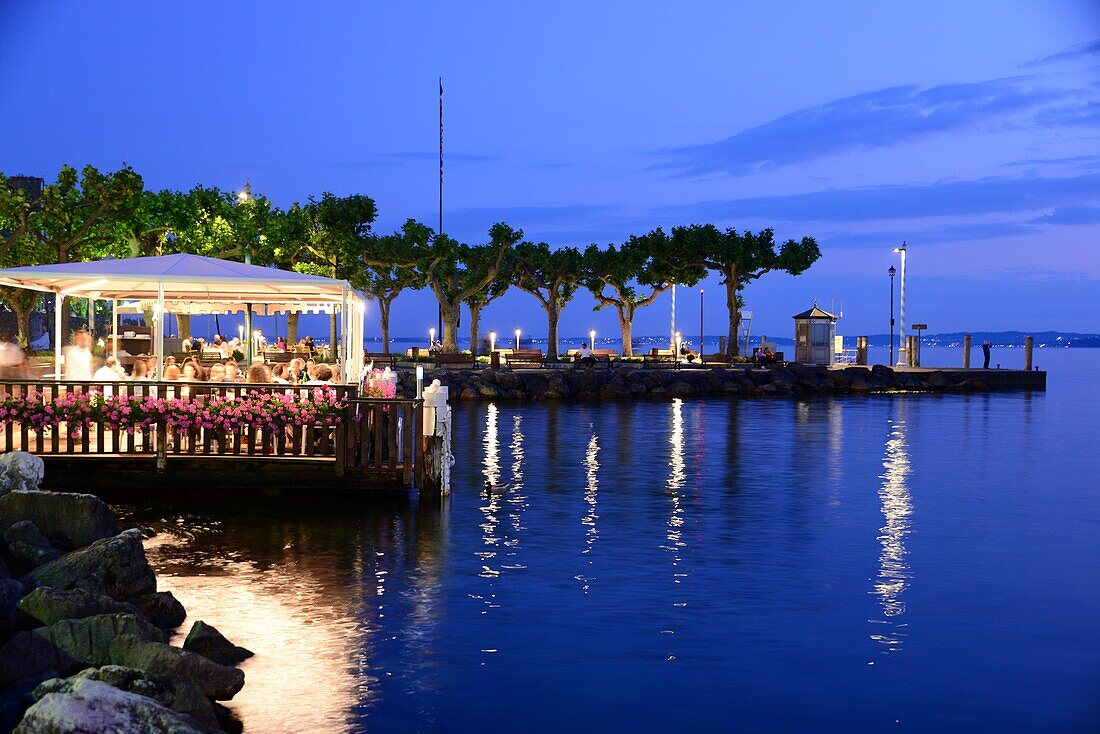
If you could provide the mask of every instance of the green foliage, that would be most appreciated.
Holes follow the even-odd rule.
[[[547,356],[551,359],[557,358],[557,345],[558,324],[562,310],[572,298],[584,279],[584,256],[577,248],[565,247],[553,250],[545,243],[534,244],[525,242],[516,247],[512,272],[513,281],[518,288],[534,296],[546,312],[548,319],[548,339]]]

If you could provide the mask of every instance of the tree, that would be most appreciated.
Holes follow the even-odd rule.
[[[593,245],[588,247],[584,254],[585,285],[597,300],[596,311],[608,306],[616,308],[621,330],[623,356],[632,357],[632,325],[637,309],[649,305],[675,282],[693,286],[703,274],[702,268],[686,266],[676,271],[667,265],[668,236],[659,228],[645,235],[631,237],[620,247],[610,246],[604,251]]]
[[[25,256],[30,246],[24,238],[31,237],[37,244],[34,248],[37,255],[45,255],[45,262],[64,263],[100,258],[110,255],[126,255],[126,225],[139,203],[143,185],[142,178],[127,166],[113,173],[102,173],[89,164],[79,173],[72,167],[63,165],[55,182],[45,185],[40,195],[31,200],[24,191],[5,185],[0,186],[0,230],[6,233],[0,246],[0,255],[7,256],[14,247],[22,247]],[[62,339],[68,338],[69,318],[62,319]],[[54,306],[64,308],[64,298],[56,298]]]
[[[349,281],[354,287],[374,297],[379,307],[383,346],[383,353],[389,354],[389,328],[392,303],[401,292],[407,288],[418,289],[424,287],[426,281],[423,275],[412,266],[384,265],[368,265],[364,263],[364,258],[360,256],[360,267],[351,271]],[[391,235],[376,238],[368,249],[373,254],[384,253],[385,260],[404,262],[412,260],[418,245],[426,245],[430,240],[430,232],[410,219],[403,229]]]
[[[473,293],[464,301],[469,311],[469,323],[471,347],[471,353],[476,356],[479,352],[479,346],[478,342],[480,323],[480,314],[490,303],[504,294],[511,285],[510,261],[507,257],[497,274],[485,288]],[[482,263],[487,263],[491,258],[480,258]]]
[[[804,237],[799,241],[789,239],[776,250],[773,229],[765,229],[755,234],[749,231],[739,234],[733,227],[722,231],[710,224],[672,228],[672,247],[666,249],[661,258],[666,265],[678,273],[701,267],[719,272],[726,289],[729,324],[727,354],[739,356],[739,339],[741,292],[748,283],[774,270],[797,275],[808,269],[822,254],[814,238]]]
[[[558,355],[558,324],[562,309],[572,298],[584,279],[584,256],[577,248],[565,247],[553,250],[545,243],[534,244],[525,242],[517,246],[514,259],[513,280],[517,287],[535,297],[546,312],[548,321],[548,334],[547,357],[555,360]]]

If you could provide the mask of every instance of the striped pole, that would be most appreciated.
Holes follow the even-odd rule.
[[[670,330],[670,349],[676,349],[676,286],[674,282],[671,288]]]

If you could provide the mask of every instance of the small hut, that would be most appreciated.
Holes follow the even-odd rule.
[[[835,352],[835,334],[837,317],[821,309],[815,303],[812,308],[794,316],[795,324],[795,360],[800,363],[833,365]]]

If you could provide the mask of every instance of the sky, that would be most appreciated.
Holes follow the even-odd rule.
[[[769,273],[743,292],[756,334],[792,335],[791,316],[814,303],[843,312],[838,334],[884,334],[889,322],[889,265],[901,265],[891,249],[907,242],[907,316],[935,332],[1016,330],[1100,332],[1100,3],[1087,0],[936,2],[435,3],[289,2],[0,2],[0,172],[53,177],[61,165],[132,166],[152,189],[205,185],[238,190],[246,181],[282,207],[323,193],[370,195],[380,206],[376,232],[394,231],[409,216],[438,227],[438,78],[443,77],[445,114],[444,232],[471,244],[485,242],[489,226],[502,220],[553,246],[617,243],[660,226],[708,222],[741,230],[774,229],[778,240],[815,236],[824,255],[804,276]],[[546,335],[545,317],[532,297],[516,291],[493,303],[482,316],[483,328]],[[561,334],[617,333],[617,318],[581,292],[563,313]],[[403,294],[394,306],[392,334],[422,335],[436,318],[431,294]],[[706,334],[725,332],[724,289],[713,276],[701,284]],[[669,295],[638,313],[634,335],[669,333]],[[678,328],[698,334],[699,287],[679,289]]]

